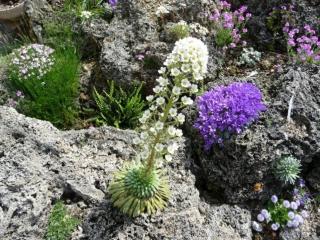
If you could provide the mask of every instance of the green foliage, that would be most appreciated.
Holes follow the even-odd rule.
[[[53,16],[43,22],[44,32],[44,43],[49,46],[57,50],[63,50],[72,47],[76,48],[79,53],[84,43],[83,37],[75,28],[74,30],[75,24],[75,16],[72,12],[62,11],[57,11]]]
[[[186,38],[186,37],[190,36],[190,29],[188,25],[188,24],[183,21],[181,21],[181,22],[173,24],[170,28],[169,31],[170,36],[176,41],[180,39]]]
[[[269,204],[268,209],[269,212],[271,216],[272,221],[278,223],[283,226],[285,226],[289,220],[290,220],[288,216],[289,208],[287,208],[283,205],[283,201],[280,201],[274,204],[272,203]]]
[[[129,128],[134,129],[137,125],[139,119],[146,105],[145,101],[141,98],[141,91],[142,85],[132,88],[134,89],[124,90],[119,86],[115,85],[114,81],[108,81],[108,90],[103,92],[102,94],[99,94],[95,88],[94,91],[94,98],[99,111],[99,120],[101,123],[117,127],[118,128]]]
[[[76,227],[80,222],[79,220],[69,215],[66,208],[63,203],[59,200],[54,206],[49,217],[49,221],[46,235],[45,239],[48,240],[65,240],[69,239],[72,233]]]
[[[168,199],[170,194],[168,180],[160,170],[152,169],[150,173],[144,166],[141,165],[137,166],[127,166],[115,174],[114,178],[109,187],[110,194],[114,206],[119,208],[121,212],[133,217],[135,217],[143,213],[153,214],[153,213],[164,208]]]
[[[299,160],[291,156],[287,156],[289,157],[284,157],[278,160],[275,165],[274,168],[274,173],[277,178],[286,184],[288,183],[290,184],[294,184],[295,182],[299,177],[299,175],[301,171],[301,164]]]
[[[104,0],[66,0],[64,5],[66,10],[70,12],[75,12],[75,14],[79,17],[81,17],[81,13],[84,11],[88,11],[94,15],[103,15],[105,12],[105,8],[104,10],[102,3],[103,5]]]
[[[59,50],[54,53],[55,64],[53,65],[52,70],[45,75],[40,80],[36,77],[29,78],[27,81],[19,78],[13,69],[9,73],[9,78],[13,88],[17,90],[21,90],[27,98],[19,103],[19,108],[25,115],[36,118],[49,121],[58,127],[64,129],[72,126],[76,122],[78,107],[76,101],[78,95],[79,79],[78,73],[79,67],[79,57],[76,51],[73,47],[68,47],[63,50]]]
[[[218,47],[220,47],[227,46],[233,42],[232,33],[233,32],[229,29],[221,28],[222,29],[218,29],[217,32],[215,36],[215,41]]]

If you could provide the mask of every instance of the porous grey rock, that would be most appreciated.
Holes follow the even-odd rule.
[[[210,152],[204,152],[202,138],[192,126],[197,116],[195,107],[188,112],[188,122],[185,128],[186,132],[193,141],[195,152],[202,166],[208,188],[216,192],[222,192],[226,202],[236,203],[245,202],[254,199],[267,199],[272,195],[282,192],[281,183],[277,181],[273,173],[273,165],[275,161],[284,156],[291,155],[302,161],[304,171],[308,171],[311,162],[319,155],[320,143],[320,127],[319,123],[320,115],[320,96],[319,92],[320,82],[320,66],[313,66],[300,69],[289,67],[283,75],[272,77],[261,74],[257,79],[247,78],[238,79],[234,78],[228,79],[223,79],[212,84],[213,86],[234,81],[246,81],[253,82],[262,89],[267,106],[267,111],[260,116],[259,120],[250,125],[240,135],[234,135],[221,146],[215,145]],[[291,122],[287,121],[289,101],[294,94]],[[254,186],[258,183],[263,183],[264,187],[261,192],[254,190]]]
[[[195,186],[195,177],[190,170],[193,164],[184,140],[180,142],[180,151],[175,157],[173,162],[167,166],[172,194],[167,207],[164,211],[150,217],[144,215],[135,219],[128,218],[112,207],[106,190],[114,172],[126,161],[132,159],[135,153],[132,141],[136,133],[132,131],[125,131],[107,127],[77,131],[73,130],[64,132],[56,129],[50,123],[26,117],[17,113],[14,109],[0,106],[0,238],[4,240],[43,239],[46,229],[49,213],[53,203],[58,199],[68,200],[70,209],[74,205],[77,209],[81,209],[83,221],[82,225],[73,236],[73,239],[94,239],[99,240],[108,239],[190,239],[205,240],[214,238],[251,240],[250,212],[237,206],[212,206],[200,200],[199,192]]]

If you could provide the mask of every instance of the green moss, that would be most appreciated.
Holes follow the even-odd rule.
[[[50,214],[49,219],[47,231],[45,238],[45,240],[65,240],[69,239],[72,233],[80,222],[78,219],[73,217],[69,215],[67,210],[63,203],[59,200],[54,206]]]

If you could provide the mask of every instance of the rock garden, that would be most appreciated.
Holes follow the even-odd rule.
[[[0,240],[255,240],[320,240],[320,2],[316,0],[282,0],[278,1],[236,0],[47,0],[0,0]]]

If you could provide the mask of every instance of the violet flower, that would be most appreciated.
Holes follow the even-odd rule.
[[[214,89],[203,94],[197,101],[197,105],[199,113],[198,117],[194,125],[200,132],[205,142],[205,149],[209,150],[213,144],[219,143],[221,144],[226,136],[236,133],[240,133],[244,127],[248,125],[252,122],[257,119],[262,111],[266,110],[266,106],[262,103],[262,95],[259,89],[254,84],[236,82],[226,86],[219,86]]]

